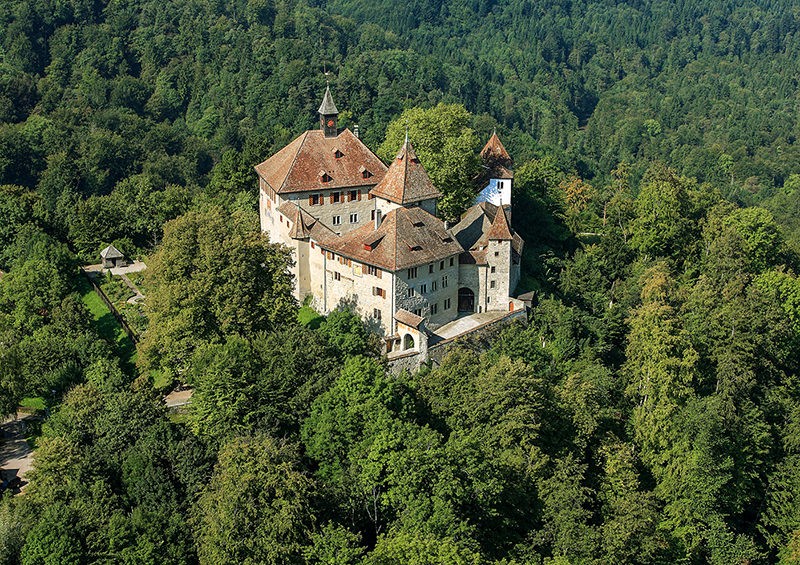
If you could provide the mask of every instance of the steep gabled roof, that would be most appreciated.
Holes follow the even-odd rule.
[[[513,236],[503,207],[499,207],[496,212],[494,219],[486,235],[486,240],[513,240]]]
[[[291,225],[289,236],[294,239],[306,239],[311,238],[320,243],[326,241],[337,238],[337,234],[318,220],[294,203],[286,201],[277,210],[289,219]]]
[[[490,138],[480,153],[482,159],[487,162],[496,162],[506,166],[510,166],[512,161],[509,154],[500,140],[495,131]]]
[[[407,139],[395,158],[390,165],[388,170],[382,180],[371,190],[370,194],[403,205],[419,202],[428,199],[438,198],[442,196],[439,190],[434,186],[425,170],[418,159],[411,143]]]
[[[466,252],[460,256],[460,263],[486,264],[485,248],[490,240],[512,240],[512,249],[521,256],[524,240],[515,232],[511,228],[505,208],[496,206],[488,202],[482,202],[469,208],[462,216],[460,222],[451,228],[451,232]]]
[[[513,179],[514,174],[510,169],[513,162],[509,154],[494,131],[491,137],[482,150],[480,154],[483,166],[483,172],[479,175],[478,179],[481,183],[493,178],[496,179]]]
[[[442,221],[420,208],[398,208],[387,213],[379,227],[375,230],[374,221],[328,242],[321,242],[322,247],[349,258],[393,272],[402,269],[436,261],[461,253],[463,249],[445,228]]]
[[[318,110],[318,113],[324,115],[333,115],[338,114],[338,111],[333,100],[330,90],[329,86],[326,86],[326,90],[324,95],[323,100]]]
[[[114,245],[110,245],[102,250],[100,254],[102,259],[109,259],[124,258],[124,256]]]
[[[343,188],[373,186],[384,178],[387,168],[371,150],[349,130],[345,129],[334,137],[325,137],[323,130],[309,130],[299,136],[285,147],[254,168],[258,174],[272,189],[281,194]],[[323,174],[328,176],[327,182],[323,182]]]

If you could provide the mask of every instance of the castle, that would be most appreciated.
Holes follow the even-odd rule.
[[[312,305],[323,314],[345,305],[356,310],[385,341],[387,352],[425,352],[429,332],[466,314],[514,309],[512,294],[519,280],[523,240],[511,229],[511,159],[495,133],[481,152],[487,184],[456,225],[449,227],[436,216],[440,191],[433,185],[407,138],[388,168],[350,129],[338,129],[338,112],[328,87],[319,110],[320,129],[307,131],[256,167],[260,189],[259,208],[262,230],[268,232],[271,241],[283,243],[293,251],[296,299],[302,301],[310,297]]]

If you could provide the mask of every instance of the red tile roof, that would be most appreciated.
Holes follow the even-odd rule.
[[[496,161],[509,166],[511,162],[511,158],[497,135],[494,131],[492,135],[480,153],[481,158],[485,161]]]
[[[322,247],[349,258],[393,272],[406,268],[436,261],[461,253],[463,249],[451,234],[445,229],[442,221],[420,208],[399,208],[388,212],[379,227],[375,230],[374,221],[330,241],[321,242]]]
[[[517,233],[512,231],[504,207],[499,207],[487,202],[482,202],[469,208],[462,216],[461,221],[450,229],[460,244],[469,253],[460,255],[460,263],[486,264],[485,249],[490,239],[512,240],[512,249],[520,256],[525,242]]]
[[[420,325],[424,322],[424,318],[414,314],[404,309],[399,309],[394,316],[395,320],[412,328],[418,329]]]
[[[496,212],[491,226],[486,235],[486,240],[512,240],[514,239],[503,207],[499,207]]]
[[[374,153],[349,130],[345,129],[338,136],[326,138],[321,130],[309,130],[302,134],[282,149],[254,168],[258,174],[272,189],[281,194],[339,188],[373,186],[384,178],[387,168]],[[328,182],[322,182],[323,173],[331,177]],[[370,175],[365,179],[364,171]],[[342,155],[338,158],[337,151]]]
[[[442,197],[440,191],[435,187],[418,159],[411,143],[406,139],[405,143],[391,164],[383,179],[371,190],[370,194],[403,205],[419,202],[423,200]]]

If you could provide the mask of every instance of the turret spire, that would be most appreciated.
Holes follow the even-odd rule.
[[[320,124],[326,138],[327,137],[336,137],[338,134],[338,110],[333,100],[329,85],[326,85],[325,93],[321,104],[318,110],[320,117]]]

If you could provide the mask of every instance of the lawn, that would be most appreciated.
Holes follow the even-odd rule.
[[[95,327],[100,335],[115,347],[123,363],[129,366],[133,366],[135,362],[136,348],[130,338],[97,293],[92,288],[88,281],[82,277],[78,277],[78,285],[82,300],[92,315]]]

